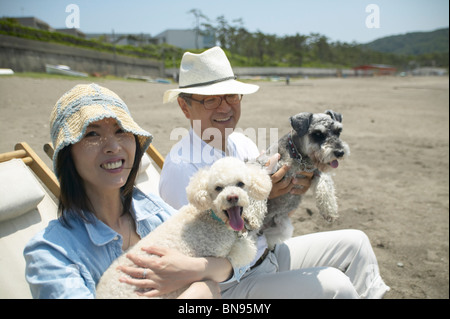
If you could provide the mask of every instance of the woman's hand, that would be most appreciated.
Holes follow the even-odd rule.
[[[140,289],[148,291],[142,294],[149,297],[154,297],[172,292],[193,282],[202,280],[200,273],[205,266],[201,264],[202,260],[199,258],[188,257],[173,249],[158,247],[147,247],[141,249],[151,255],[141,254],[127,254],[127,257],[138,267],[128,267],[122,266],[118,269],[132,277],[122,277],[119,281],[135,286]]]
[[[209,279],[218,282],[222,281],[228,278],[232,269],[231,265],[227,259],[210,257],[204,258],[197,258],[187,256],[174,249],[159,247],[147,247],[141,249],[151,255],[141,254],[128,254],[127,257],[138,267],[128,267],[122,266],[118,269],[131,277],[122,277],[119,281],[135,286],[139,289],[146,292],[141,293],[137,292],[138,294],[149,297],[155,297],[169,293],[195,282]],[[193,285],[197,287],[202,285]]]

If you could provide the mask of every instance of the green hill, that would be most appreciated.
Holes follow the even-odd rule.
[[[449,28],[445,28],[429,32],[416,32],[399,35],[390,36],[378,39],[362,46],[378,52],[411,55],[417,55],[433,53],[449,53]]]

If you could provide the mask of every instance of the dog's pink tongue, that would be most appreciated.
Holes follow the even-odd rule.
[[[332,168],[336,168],[340,165],[339,164],[338,160],[333,160],[330,164],[330,165]]]
[[[241,217],[241,207],[237,206],[236,206],[229,208],[227,211],[229,218],[229,223],[233,230],[238,231],[242,230],[244,226],[244,222],[242,218]]]

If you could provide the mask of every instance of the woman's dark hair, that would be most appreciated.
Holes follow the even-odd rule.
[[[76,170],[71,153],[72,145],[68,145],[58,152],[56,170],[59,177],[60,187],[59,205],[58,209],[59,219],[63,225],[70,227],[68,219],[68,214],[73,214],[77,215],[85,221],[90,223],[94,220],[90,214],[93,208],[87,196],[83,181]],[[123,208],[123,214],[127,213],[131,209],[132,195],[135,181],[143,154],[139,141],[135,134],[136,151],[133,165],[125,185],[121,187],[121,193]]]

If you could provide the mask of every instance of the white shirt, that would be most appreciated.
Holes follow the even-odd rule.
[[[256,158],[261,154],[254,142],[243,134],[234,132],[228,136],[226,153],[211,146],[204,141],[191,129],[187,135],[174,145],[165,160],[160,179],[159,190],[161,198],[172,207],[178,209],[187,204],[186,188],[191,177],[200,169],[211,165],[217,160],[226,156],[231,156],[243,160],[251,160]],[[258,249],[257,254],[253,262],[245,268],[247,269],[255,263],[264,252],[267,247],[267,242],[263,235],[258,238]]]
[[[191,129],[187,135],[174,145],[165,160],[163,168],[161,172],[159,188],[160,195],[164,201],[176,209],[180,208],[188,203],[186,193],[186,188],[192,175],[202,168],[209,166],[217,160],[226,156],[230,156],[245,160],[255,159],[260,153],[254,142],[243,134],[235,132],[229,135],[227,143],[227,153],[212,147],[204,141]]]

